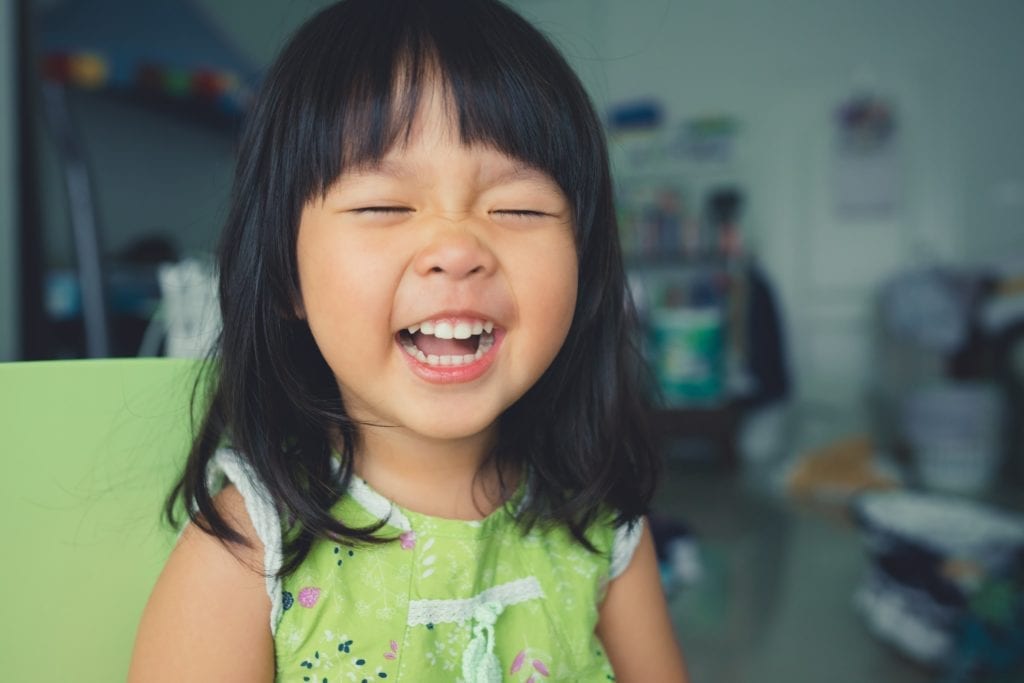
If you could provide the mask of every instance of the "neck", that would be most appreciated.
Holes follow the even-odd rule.
[[[360,442],[356,447],[355,472],[373,488],[402,507],[424,514],[453,519],[481,519],[504,503],[494,464],[486,461],[496,441],[496,427],[492,426],[483,432],[458,439],[426,439],[418,435],[412,435],[401,428],[366,426],[361,429]]]

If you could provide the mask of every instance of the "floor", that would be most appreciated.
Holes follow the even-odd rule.
[[[670,461],[655,507],[657,513],[685,520],[698,535],[705,572],[703,580],[670,596],[670,608],[694,683],[875,683],[927,683],[936,677],[879,642],[868,632],[852,605],[853,594],[865,570],[865,557],[856,531],[835,508],[810,507],[767,492],[764,487],[719,470],[694,469],[693,465]]]

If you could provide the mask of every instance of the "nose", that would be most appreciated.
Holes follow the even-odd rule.
[[[496,266],[496,258],[491,250],[470,227],[459,225],[446,227],[435,234],[428,245],[420,251],[416,258],[415,265],[416,272],[421,275],[441,274],[459,280],[474,276],[483,276],[493,272]]]

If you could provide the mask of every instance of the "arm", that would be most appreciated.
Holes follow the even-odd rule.
[[[216,499],[221,512],[250,542],[251,547],[233,546],[229,547],[191,524],[186,528],[158,580],[142,616],[128,676],[129,683],[225,681],[249,682],[272,681],[274,677],[274,654],[269,622],[270,604],[262,571],[263,548],[245,510],[243,499],[234,487],[227,487]]]
[[[606,651],[618,681],[622,683],[653,681],[668,683],[687,683],[687,677],[684,662],[673,630],[662,588],[649,524],[645,523],[641,538],[631,561],[625,571],[610,583],[606,597],[600,609],[597,633]]]

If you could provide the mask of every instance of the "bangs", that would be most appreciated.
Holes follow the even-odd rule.
[[[578,79],[555,48],[522,18],[498,4],[473,0],[355,0],[330,8],[300,31],[287,50],[288,82],[276,86],[293,92],[281,96],[280,104],[293,103],[298,109],[287,114],[294,157],[305,161],[290,186],[301,195],[292,198],[302,204],[325,192],[346,168],[377,163],[396,145],[407,142],[423,97],[440,92],[463,144],[488,145],[553,177],[577,211],[588,204],[587,189],[600,185],[603,140],[600,128]]]

